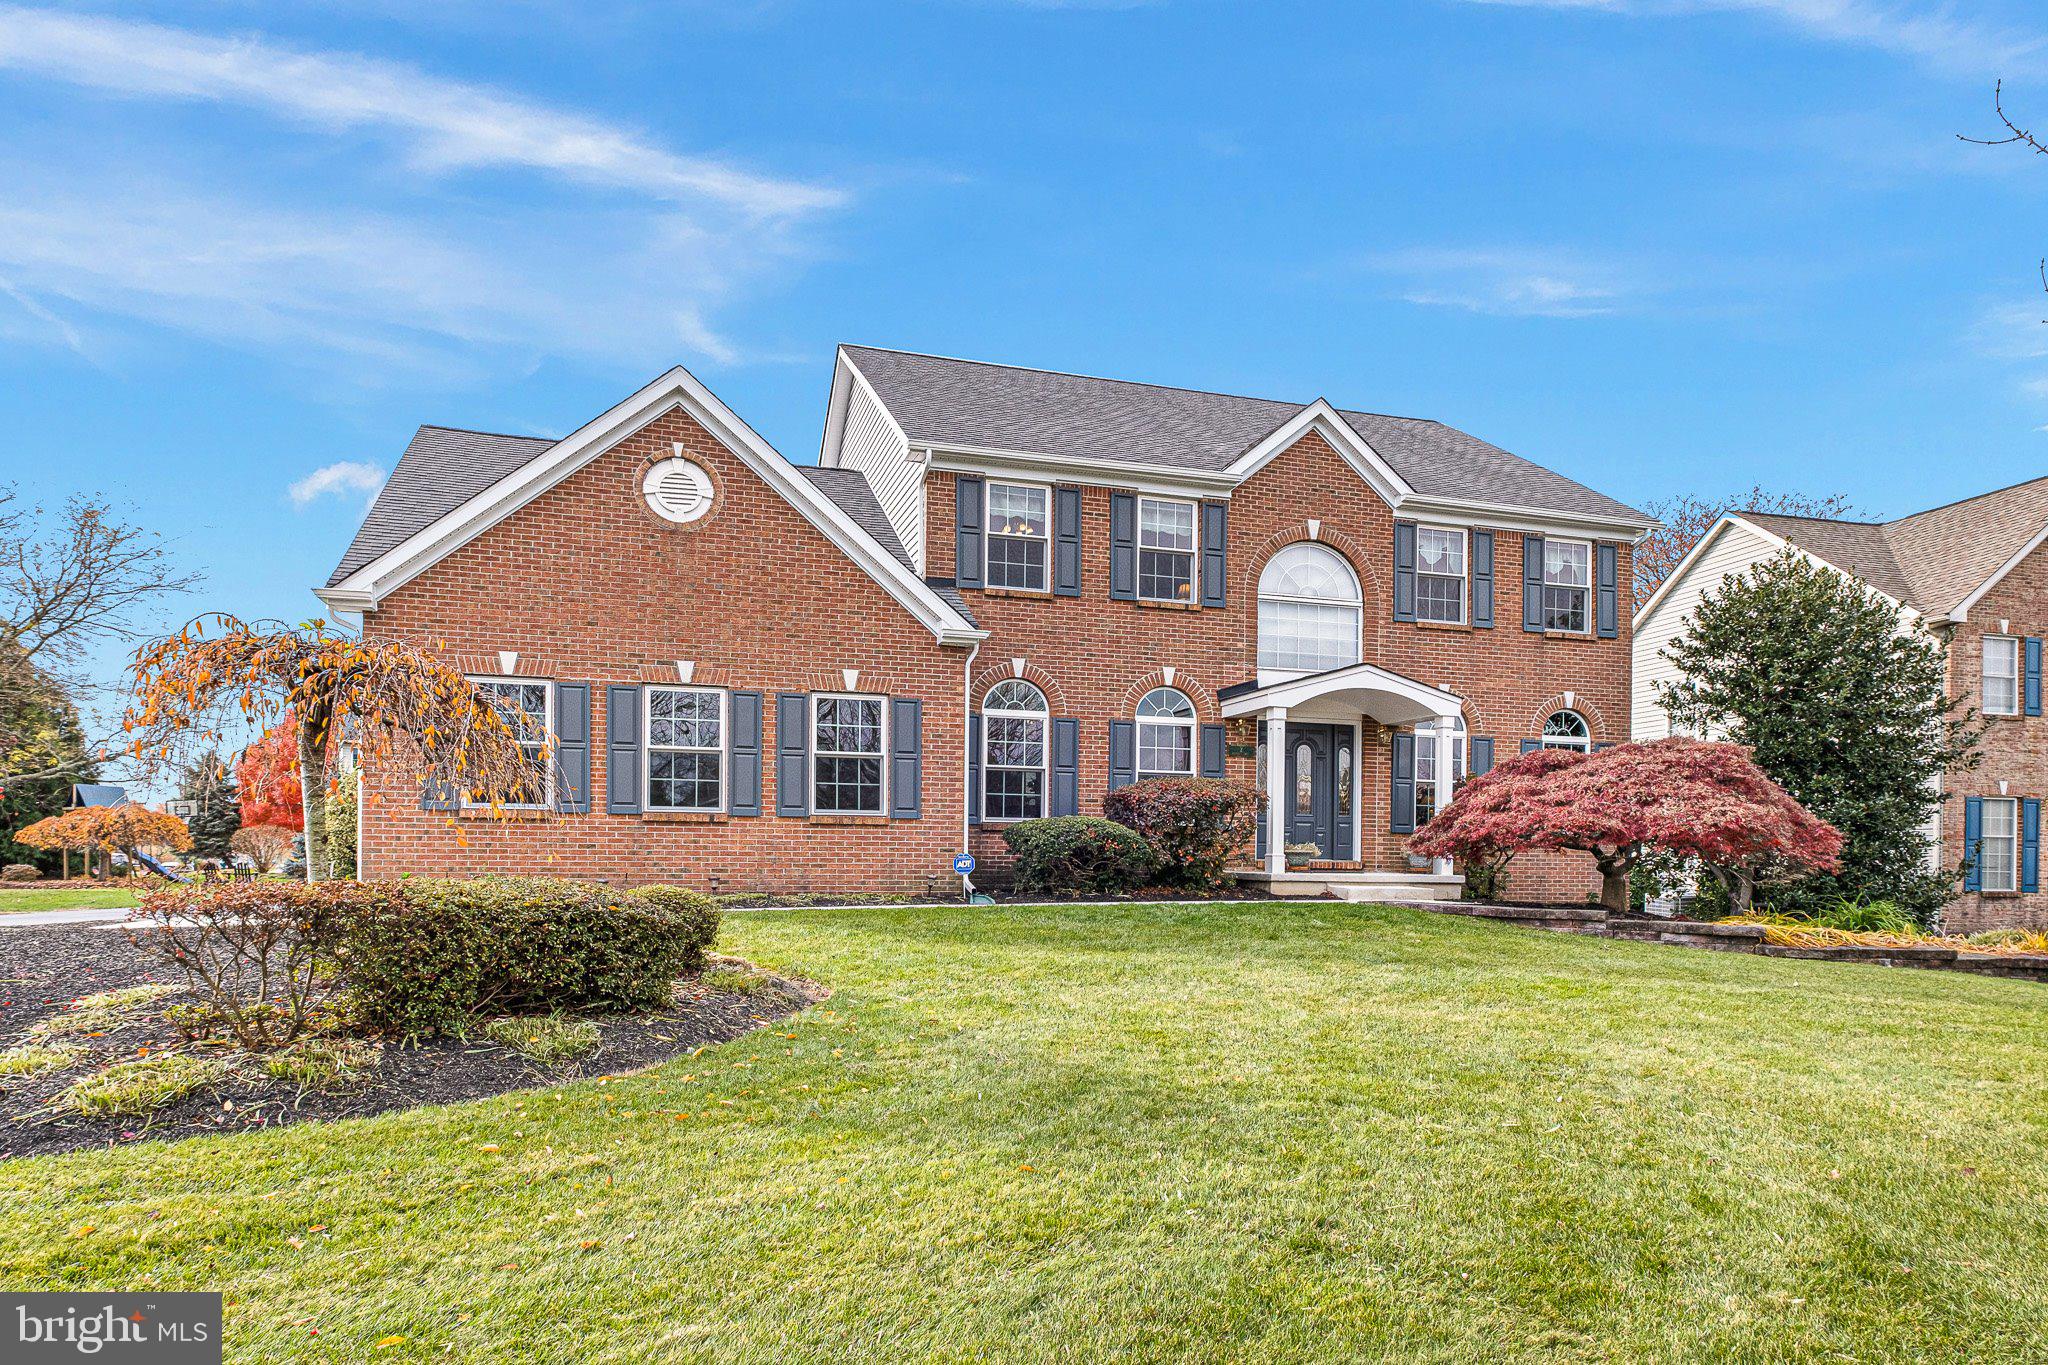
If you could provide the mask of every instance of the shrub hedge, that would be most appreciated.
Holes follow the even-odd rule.
[[[1160,866],[1159,854],[1144,836],[1122,824],[1100,817],[1064,816],[1018,822],[1005,828],[1004,839],[1016,857],[1014,873],[1017,891],[1032,895],[1121,895],[1145,886]]]
[[[1212,779],[1154,777],[1111,791],[1104,799],[1104,812],[1111,820],[1137,831],[1156,849],[1162,861],[1161,880],[1167,884],[1192,889],[1211,889],[1221,885],[1230,858],[1253,841],[1259,798],[1257,790],[1248,784]]]

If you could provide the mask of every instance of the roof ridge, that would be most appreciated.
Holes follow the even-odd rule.
[[[433,430],[506,439],[537,441],[552,445],[560,442],[559,437],[491,431],[432,423],[420,423],[420,430]]]
[[[1751,516],[1768,516],[1788,520],[1815,522],[1839,525],[1883,528],[1896,524],[1896,522],[1876,521],[1864,521],[1845,518],[1819,516],[1778,512],[1760,508],[1745,508],[1734,511],[1736,515]]]

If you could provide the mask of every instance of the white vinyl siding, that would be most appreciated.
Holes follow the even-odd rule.
[[[860,470],[866,477],[881,508],[920,573],[924,572],[926,560],[925,466],[910,460],[907,440],[865,382],[854,377],[838,454],[838,466]]]
[[[1775,556],[1776,547],[1763,536],[1741,525],[1729,524],[1706,550],[1689,564],[1656,605],[1654,612],[1636,621],[1632,642],[1632,686],[1631,735],[1637,742],[1663,738],[1673,733],[1667,716],[1657,701],[1658,685],[1679,681],[1678,669],[1662,655],[1684,632],[1702,597],[1719,586],[1725,578]],[[1626,595],[1629,586],[1623,583],[1620,590]]]

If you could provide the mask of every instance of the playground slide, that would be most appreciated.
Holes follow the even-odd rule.
[[[155,874],[180,883],[188,883],[190,878],[171,870],[159,863],[147,854],[137,850],[132,857],[142,866]]]

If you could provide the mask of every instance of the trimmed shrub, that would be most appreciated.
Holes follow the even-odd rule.
[[[11,883],[27,883],[41,880],[41,871],[33,865],[22,863],[7,864],[0,872],[0,881]]]
[[[1003,838],[1015,856],[1015,888],[1024,894],[1063,896],[1124,894],[1146,884],[1160,866],[1160,856],[1147,839],[1128,826],[1099,817],[1065,816],[1022,821],[1006,827]]]
[[[1110,792],[1104,799],[1105,814],[1113,821],[1138,831],[1155,848],[1162,862],[1162,880],[1170,885],[1205,890],[1221,886],[1229,859],[1253,841],[1260,798],[1253,786],[1224,780],[1187,778],[1158,778],[1141,781]]]
[[[462,881],[407,881],[401,897],[352,918],[343,942],[342,973],[358,1016],[374,1027],[407,1036],[464,1031],[478,1016],[558,1011],[633,1011],[662,1008],[671,1001],[672,982],[700,957],[708,931],[703,917],[666,907],[661,897],[638,896],[599,884],[540,878],[482,878]]]
[[[721,910],[709,896],[679,887],[667,885],[648,885],[633,890],[629,896],[634,904],[671,916],[685,948],[684,970],[694,971],[702,968],[705,952],[714,940],[721,923]]]

